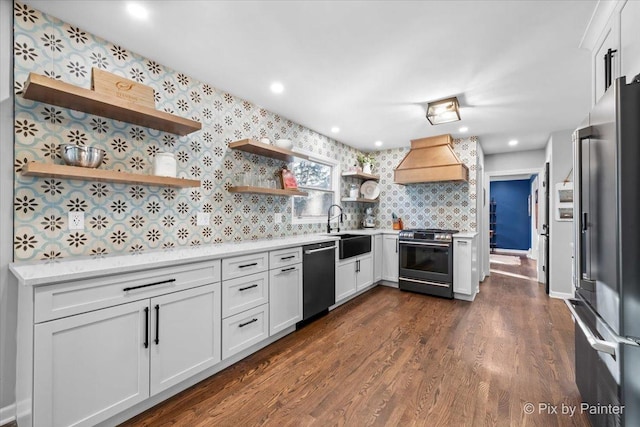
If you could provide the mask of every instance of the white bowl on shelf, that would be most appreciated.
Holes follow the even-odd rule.
[[[293,146],[293,144],[291,140],[287,139],[279,139],[275,141],[275,145],[280,148],[286,149],[290,150]]]

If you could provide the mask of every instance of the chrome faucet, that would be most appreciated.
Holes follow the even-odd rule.
[[[337,218],[339,218],[338,225],[335,229],[338,232],[340,232],[340,226],[343,222],[343,210],[341,206],[336,204],[334,204],[329,207],[327,214],[328,219],[327,222],[327,233],[331,233],[332,230],[335,230],[331,226],[331,220]],[[331,218],[331,212],[333,207],[337,207],[340,211],[341,212],[337,215]]]

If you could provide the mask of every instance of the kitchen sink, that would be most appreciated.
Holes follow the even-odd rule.
[[[339,259],[344,259],[371,252],[371,236],[367,235],[344,234],[336,235],[340,240],[338,241],[339,253]]]

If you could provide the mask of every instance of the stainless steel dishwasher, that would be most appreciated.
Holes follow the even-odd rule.
[[[331,241],[303,246],[303,318],[302,323],[327,310],[331,305],[335,304],[335,242]]]

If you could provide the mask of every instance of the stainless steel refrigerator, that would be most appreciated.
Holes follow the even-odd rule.
[[[574,281],[576,298],[566,302],[575,320],[575,377],[584,405],[577,410],[588,413],[593,426],[640,426],[640,167],[640,74],[628,85],[624,77],[617,79],[594,107],[582,127],[574,133],[574,198],[575,250]]]

